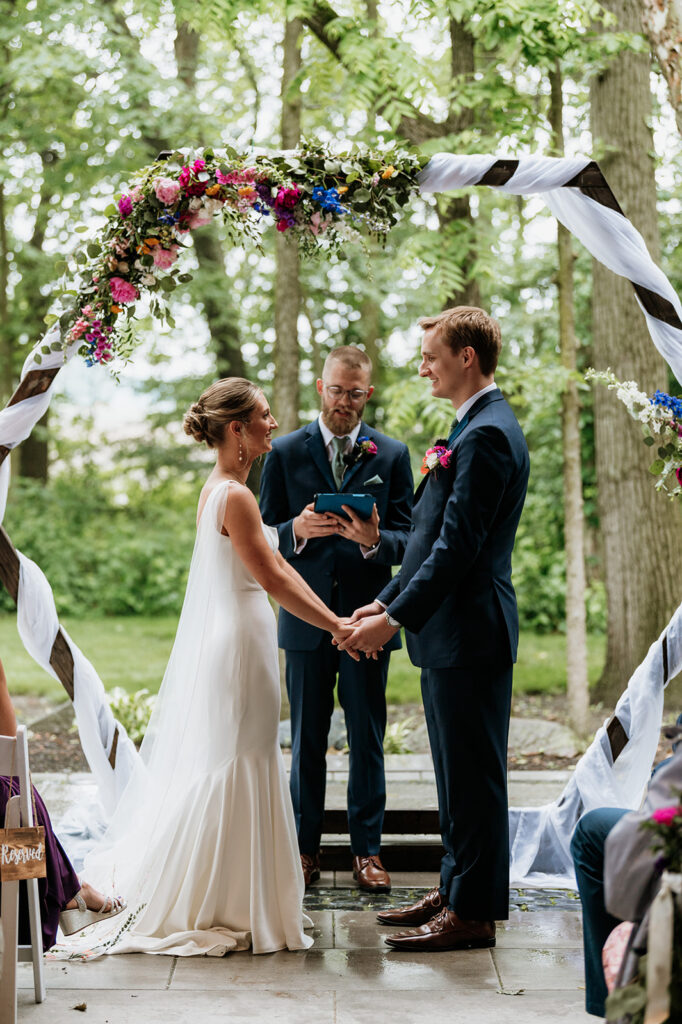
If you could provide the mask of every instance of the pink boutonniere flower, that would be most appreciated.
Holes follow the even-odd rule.
[[[449,467],[452,455],[452,450],[441,444],[437,444],[427,450],[423,458],[422,464],[420,472],[423,476],[430,472],[435,471],[440,467],[445,468]]]

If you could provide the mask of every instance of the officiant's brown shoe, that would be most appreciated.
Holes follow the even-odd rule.
[[[313,855],[300,853],[301,866],[303,871],[305,886],[307,888],[314,882],[320,879],[320,857],[319,852]]]
[[[438,888],[433,888],[425,896],[414,904],[404,907],[379,912],[376,916],[377,920],[380,924],[393,926],[397,925],[412,926],[422,925],[441,911],[444,907],[444,903]]]
[[[491,921],[465,920],[460,919],[455,912],[445,907],[442,911],[425,924],[418,928],[388,936],[385,941],[392,949],[412,951],[438,951],[495,947],[495,923]]]
[[[391,891],[391,880],[378,855],[369,855],[367,856],[354,856],[353,861],[353,875],[357,882],[359,888],[365,891],[382,893]]]

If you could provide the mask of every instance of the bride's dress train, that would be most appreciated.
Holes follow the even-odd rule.
[[[118,891],[128,900],[128,912],[82,936],[80,946],[96,952],[144,952],[183,955],[223,953],[252,947],[254,953],[308,948],[313,942],[302,930],[312,924],[302,913],[304,887],[292,808],[278,740],[280,691],[275,619],[266,593],[244,567],[221,528],[231,482],[219,483],[208,497],[200,519],[182,614],[168,668],[141,752],[141,764],[126,789],[104,838],[85,861],[84,876],[104,892]],[[278,542],[276,530],[262,526],[274,551]]]

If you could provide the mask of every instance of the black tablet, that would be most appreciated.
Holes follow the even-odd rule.
[[[345,519],[350,519],[341,507],[345,504],[350,507],[362,519],[370,518],[375,501],[373,495],[362,493],[317,493],[315,497],[314,511],[318,513],[331,512]]]

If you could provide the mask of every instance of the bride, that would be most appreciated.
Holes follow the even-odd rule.
[[[177,955],[213,954],[252,947],[254,953],[308,948],[313,940],[303,930],[311,924],[301,910],[304,890],[294,819],[278,739],[280,690],[275,621],[268,594],[289,611],[340,639],[351,632],[279,555],[277,530],[263,525],[255,498],[245,485],[253,459],[271,449],[271,432],[278,426],[259,387],[243,378],[228,378],[214,383],[185,414],[184,431],[217,451],[217,459],[199,497],[196,540],[177,634],[152,719],[142,745],[140,763],[125,790],[104,838],[86,860],[88,877],[108,890],[126,892],[129,913],[121,928],[99,926],[95,951],[115,953],[139,951]]]

